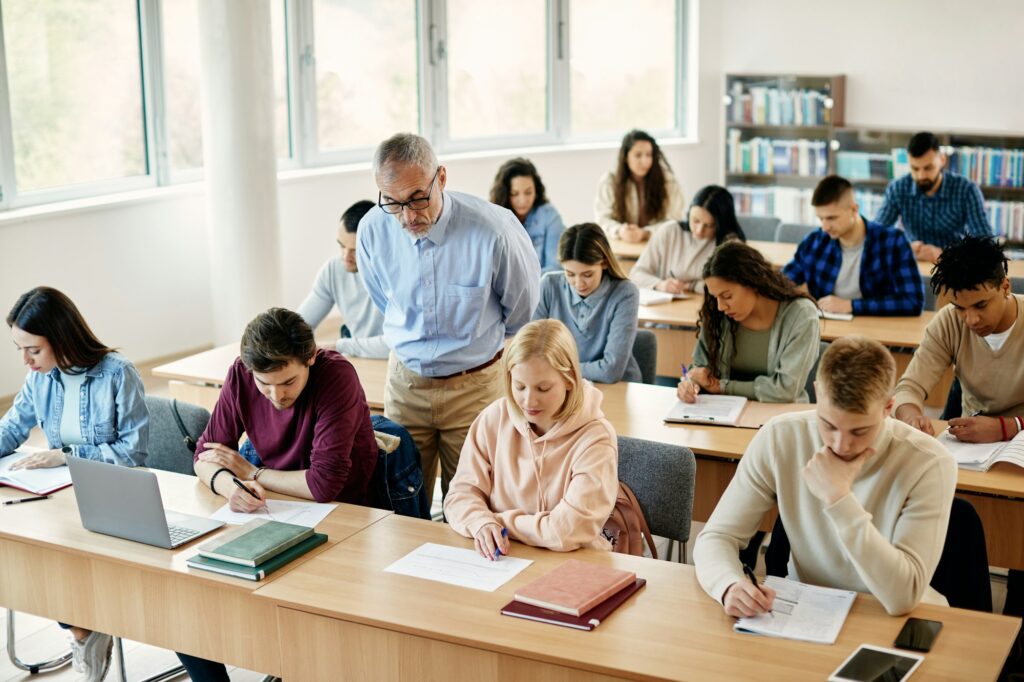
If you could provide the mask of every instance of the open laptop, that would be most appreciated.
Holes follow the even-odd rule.
[[[67,463],[74,488],[82,524],[88,530],[165,548],[175,548],[222,526],[222,522],[198,516],[183,514],[164,509],[156,475],[150,471],[143,470],[75,457],[67,457]]]

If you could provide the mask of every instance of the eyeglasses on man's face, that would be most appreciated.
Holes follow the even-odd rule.
[[[428,187],[424,197],[414,198],[404,202],[396,202],[392,201],[384,202],[382,193],[379,192],[378,200],[378,204],[382,210],[389,214],[398,214],[407,208],[413,211],[420,211],[425,209],[429,206],[431,195],[439,173],[440,166],[438,166]]]

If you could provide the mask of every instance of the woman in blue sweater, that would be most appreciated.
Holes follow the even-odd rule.
[[[547,199],[545,187],[534,165],[526,158],[513,158],[502,165],[497,172],[490,193],[490,201],[512,211],[525,228],[535,248],[543,272],[556,271],[560,269],[557,256],[559,239],[564,229],[563,221],[557,210]]]

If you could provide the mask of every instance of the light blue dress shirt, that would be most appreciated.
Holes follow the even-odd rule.
[[[539,298],[540,269],[538,259],[525,230],[511,211],[464,193],[444,191],[442,213],[426,235],[416,239],[402,228],[397,217],[375,207],[361,220],[357,235],[357,263],[370,297],[383,314],[385,339],[404,366],[425,377],[445,376],[483,365],[495,356],[507,336],[511,336],[530,320]]]
[[[85,372],[85,380],[78,388],[78,420],[82,443],[73,445],[75,456],[126,466],[144,466],[147,456],[149,432],[149,414],[144,399],[143,383],[135,367],[118,353],[108,353],[102,360]],[[32,428],[38,425],[46,436],[49,448],[57,449],[66,444],[61,437],[61,427],[64,410],[65,393],[60,370],[56,367],[46,374],[30,371],[12,406],[0,421],[0,456],[9,454],[26,441]]]
[[[532,242],[540,263],[542,273],[562,270],[558,257],[558,246],[561,235],[564,230],[564,224],[559,213],[551,203],[547,202],[534,208],[527,214],[524,226]]]
[[[540,302],[534,314],[534,319],[554,318],[563,322],[574,336],[580,357],[582,374],[587,380],[603,383],[614,383],[620,381],[642,381],[641,371],[632,351],[638,325],[639,294],[636,285],[628,280],[617,280],[605,275],[597,289],[584,298],[579,295],[560,271],[546,274],[542,279]]]

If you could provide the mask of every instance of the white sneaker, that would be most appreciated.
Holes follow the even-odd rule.
[[[111,660],[113,639],[110,635],[94,631],[88,635],[82,643],[83,652],[81,657],[84,670],[79,671],[84,673],[84,682],[100,682],[107,674]]]
[[[84,655],[85,645],[85,641],[80,641],[73,636],[69,631],[68,636],[70,641],[72,657],[72,666],[74,671],[80,673],[85,673]]]

